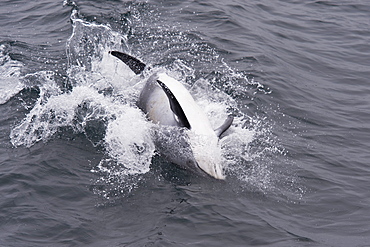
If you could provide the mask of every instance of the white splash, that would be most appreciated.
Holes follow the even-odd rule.
[[[154,152],[154,146],[151,135],[151,123],[147,121],[144,115],[135,105],[140,81],[139,77],[133,77],[133,73],[128,68],[108,54],[108,50],[121,49],[126,37],[110,30],[109,26],[88,23],[73,16],[73,33],[67,42],[67,53],[69,61],[68,76],[72,89],[66,92],[62,90],[50,72],[39,72],[32,75],[40,81],[39,89],[41,94],[31,110],[21,122],[12,129],[10,136],[13,146],[22,146],[30,147],[40,141],[48,141],[57,133],[66,128],[71,129],[76,133],[84,133],[89,140],[95,145],[102,145],[106,151],[106,155],[99,166],[103,171],[109,161],[120,165],[126,174],[140,174],[148,172]],[[101,135],[101,140],[92,140],[89,136],[93,136],[90,131],[96,131]],[[92,122],[95,129],[91,130]]]
[[[3,43],[0,46],[0,104],[4,104],[12,97],[24,88],[23,82],[22,84],[21,69],[23,68],[23,64],[19,61],[13,60],[10,57],[6,52],[6,47]]]
[[[125,111],[108,124],[105,137],[106,147],[111,157],[114,157],[119,163],[124,165],[128,170],[127,173],[132,174],[140,174],[148,172],[152,157],[154,154],[155,149],[150,129],[151,129],[151,123],[146,121],[145,117],[141,111],[137,108],[126,106],[124,105]],[[133,167],[132,164],[136,164]]]

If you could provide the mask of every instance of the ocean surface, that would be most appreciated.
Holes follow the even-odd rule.
[[[150,0],[146,1],[50,0],[1,0],[0,8],[0,246],[279,246],[370,246],[370,0],[292,0],[228,1]],[[161,127],[149,122],[135,104],[142,87],[149,75],[136,76],[124,65],[108,54],[110,50],[124,51],[140,59],[155,69],[161,69],[183,83],[209,117],[215,129],[229,115],[236,117],[233,124],[220,141],[225,181],[203,177],[170,163],[156,151],[154,129]],[[172,138],[174,142],[182,138]]]

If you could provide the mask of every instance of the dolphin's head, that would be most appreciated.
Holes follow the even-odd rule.
[[[223,172],[221,161],[221,149],[216,135],[199,135],[190,131],[188,132],[189,140],[195,162],[196,162],[196,166],[209,175],[217,179],[225,179]]]
[[[165,156],[167,160],[172,162],[185,169],[202,176],[210,176],[217,179],[224,179],[223,170],[221,164],[221,149],[216,135],[201,135],[193,132],[193,131],[183,128],[175,128],[172,126],[157,126],[155,133],[155,141],[158,152]]]

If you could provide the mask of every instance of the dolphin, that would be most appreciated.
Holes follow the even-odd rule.
[[[233,121],[233,117],[229,116],[221,126],[214,130],[211,125],[209,120],[205,113],[195,101],[184,85],[164,72],[159,71],[153,73],[146,82],[140,94],[137,105],[147,116],[154,123],[166,126],[174,126],[185,130],[179,132],[185,141],[183,146],[190,148],[191,155],[183,157],[180,153],[184,149],[176,150],[172,147],[163,148],[164,143],[159,149],[172,150],[172,154],[165,154],[169,161],[187,169],[196,171],[202,174],[206,174],[217,179],[225,179],[221,163],[221,148],[219,142],[220,137],[231,125]],[[147,66],[139,60],[125,53],[117,51],[110,51],[109,53],[124,62],[137,75],[141,74]]]

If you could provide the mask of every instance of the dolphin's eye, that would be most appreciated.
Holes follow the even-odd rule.
[[[186,161],[188,162],[186,162],[188,166],[194,166],[195,165],[193,161],[190,159],[188,160]]]

